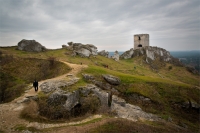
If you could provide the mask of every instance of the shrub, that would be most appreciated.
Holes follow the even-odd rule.
[[[70,110],[72,111],[67,111],[64,107],[61,101],[60,104],[49,104],[48,100],[48,96],[42,95],[40,95],[39,98],[38,102],[39,112],[40,115],[53,120],[64,119],[69,119],[73,117],[82,116],[88,113],[95,113],[98,109],[100,105],[100,102],[98,98],[94,96],[90,96],[81,98],[81,102],[75,106],[75,107]]]
[[[54,67],[56,61],[56,57],[49,57],[48,60],[50,64],[49,63],[50,67],[50,68]]]
[[[172,66],[169,66],[168,69],[171,70],[172,68]]]
[[[8,102],[19,96],[23,93],[25,86],[25,84],[19,84],[17,81],[17,79],[7,73],[4,73],[2,70],[0,73],[0,103],[7,102]]]
[[[52,105],[48,104],[48,96],[46,95],[40,94],[39,100],[38,101],[39,113],[40,115],[50,119],[60,119],[62,118],[69,119],[70,115],[69,111],[66,110],[63,106],[64,105],[59,104],[61,105],[57,104],[59,105],[54,104]]]

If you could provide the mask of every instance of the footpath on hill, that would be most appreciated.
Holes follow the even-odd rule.
[[[0,104],[0,117],[1,121],[0,122],[0,131],[2,130],[6,132],[17,132],[13,130],[16,125],[25,125],[27,126],[31,124],[37,127],[37,125],[40,126],[39,129],[42,129],[41,125],[44,127],[42,128],[54,127],[67,126],[71,125],[84,123],[89,121],[93,119],[99,118],[102,116],[100,115],[95,115],[78,122],[65,123],[57,124],[45,124],[35,123],[31,123],[25,120],[20,118],[20,113],[24,107],[25,105],[25,103],[20,102],[20,101],[29,96],[36,96],[41,90],[39,86],[37,93],[34,89],[31,84],[28,90],[21,96],[8,103],[2,104]],[[39,84],[41,84],[47,81],[54,80],[60,80],[64,78],[66,78],[67,75],[72,75],[76,76],[81,70],[87,67],[87,65],[83,65],[73,64],[63,61],[60,61],[68,65],[72,68],[70,72],[65,74],[51,79],[47,79],[42,81],[39,81]]]
[[[71,133],[75,133],[73,132],[80,133],[86,132],[89,130],[100,126],[110,121],[112,121],[116,118],[102,118],[102,115],[96,115],[90,116],[82,120],[74,122],[70,122],[56,123],[52,124],[46,123],[30,122],[24,119],[20,118],[20,113],[23,109],[26,103],[22,102],[26,97],[36,96],[41,90],[39,86],[38,91],[39,92],[35,92],[35,91],[31,84],[22,96],[19,97],[8,103],[2,104],[0,104],[0,133],[1,131],[8,132],[19,132],[15,130],[15,127],[18,126],[33,127],[39,129],[46,129],[50,128],[50,130],[44,132],[56,133],[54,132],[64,133],[66,132]],[[83,69],[88,67],[89,66],[85,65],[72,64],[64,61],[60,61],[68,65],[72,68],[71,71],[63,75],[54,78],[48,79],[41,81],[39,81],[39,84],[46,82],[59,80],[66,79],[66,77],[70,75],[74,77]],[[89,121],[95,121],[95,119],[101,119],[100,121],[92,122]],[[21,131],[24,132],[31,133],[27,130],[25,131]]]

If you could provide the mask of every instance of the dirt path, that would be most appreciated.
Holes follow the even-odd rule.
[[[8,103],[2,104],[0,104],[0,131],[2,130],[6,132],[15,132],[17,131],[13,131],[13,127],[20,124],[27,125],[28,125],[29,122],[23,119],[19,118],[20,113],[24,106],[24,103],[21,103],[22,100],[28,96],[33,96],[37,95],[37,93],[41,91],[39,87],[38,92],[35,92],[31,84],[28,88],[30,88],[20,97],[19,97]],[[75,76],[83,69],[87,67],[87,65],[81,65],[73,64],[62,61],[60,61],[70,66],[72,69],[70,72],[60,76],[54,78],[41,81],[39,81],[39,84],[41,84],[44,82],[51,80],[60,80],[66,78],[66,76],[71,75],[71,76]]]
[[[47,81],[51,81],[60,80],[65,78],[69,75],[75,76],[83,69],[87,67],[87,65],[82,65],[72,64],[64,61],[60,61],[63,62],[65,64],[66,64],[72,68],[72,70],[68,73],[65,74],[51,79],[47,79],[42,81],[39,81],[39,84],[41,84]],[[27,91],[24,95],[25,96],[22,96],[18,98],[11,102],[16,102],[22,100],[24,100],[22,99],[28,96],[33,96],[37,95],[37,93],[41,91],[40,87],[38,88],[38,92],[35,92],[34,88],[32,86],[31,84],[30,87],[32,89],[28,90]]]

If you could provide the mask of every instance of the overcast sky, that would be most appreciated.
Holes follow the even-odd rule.
[[[133,34],[139,34],[146,33],[150,35],[150,46],[154,46],[161,47],[169,51],[182,50],[200,50],[200,0],[0,0],[0,46],[13,46],[23,39],[33,40],[34,39],[43,45],[48,48],[61,48],[61,45],[66,44],[71,41],[74,42],[86,44],[94,44],[99,50],[116,51],[114,50],[125,51],[133,47]]]

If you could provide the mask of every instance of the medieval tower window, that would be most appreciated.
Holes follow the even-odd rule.
[[[149,46],[149,34],[137,34],[135,35],[134,36],[134,49],[138,49],[144,47]]]

